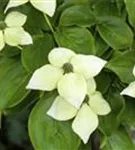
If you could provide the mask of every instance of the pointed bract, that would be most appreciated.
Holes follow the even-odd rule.
[[[76,108],[80,108],[81,105],[84,100],[85,97],[87,93],[87,87],[85,79],[81,76],[75,73],[68,73],[70,74],[65,74],[61,79],[58,84],[58,91],[61,96],[68,102],[73,106]]]
[[[75,108],[67,102],[60,96],[57,96],[55,100],[54,101],[54,102],[51,107],[48,111],[47,114],[53,118],[60,121],[65,121],[71,119],[76,115],[77,111],[77,109]]]
[[[130,83],[127,88],[126,88],[119,94],[123,95],[127,95],[132,97],[135,98],[135,81],[131,83]]]
[[[4,31],[4,35],[5,41],[8,45],[12,46],[25,45],[31,44],[33,43],[32,41],[32,37],[28,34],[30,33],[28,33],[21,27],[17,27],[19,28],[6,28]]]
[[[56,0],[30,0],[31,4],[37,9],[43,12],[44,13],[45,13],[51,17],[54,15],[56,7]]]
[[[63,74],[63,71],[60,69],[48,64],[49,65],[44,65],[44,66],[36,70],[32,76],[26,88],[29,89],[33,89],[46,91],[50,91],[56,89],[58,81],[62,78]]]
[[[135,65],[133,68],[133,74],[135,78]]]
[[[6,16],[5,22],[8,27],[20,27],[24,25],[27,19],[27,16],[19,12],[15,11],[14,11],[10,13]]]
[[[20,40],[21,38],[19,45],[26,45],[33,44],[33,42],[32,38],[30,34],[24,30],[21,32],[20,33]]]
[[[4,48],[5,44],[4,37],[3,38],[3,33],[0,29],[0,51]]]
[[[10,8],[19,6],[24,4],[28,2],[30,0],[9,0],[9,2],[4,12],[5,12]]]
[[[69,49],[61,47],[57,48],[51,49],[53,50],[49,53],[48,57],[49,61],[52,65],[59,67],[62,67],[65,63],[69,62],[71,59],[75,54],[74,52]]]
[[[102,59],[92,55],[83,55],[79,54],[75,56],[71,59],[71,64],[72,64],[74,68],[74,72],[81,74],[87,79],[91,78],[99,74],[99,73],[105,65],[107,63],[104,59],[103,61]]]
[[[95,78],[91,78],[86,81],[87,83],[87,94],[93,94],[96,90],[96,83],[94,79]]]
[[[93,94],[91,95],[89,95],[90,101],[89,99],[89,104],[91,108],[96,114],[101,115],[107,115],[111,110],[111,109],[108,102],[105,100],[104,99],[101,93],[97,91]]]
[[[83,104],[74,120],[72,126],[73,131],[82,139],[85,144],[87,143],[90,136],[93,131],[95,131],[95,130],[98,126],[98,118],[97,116],[87,104]]]

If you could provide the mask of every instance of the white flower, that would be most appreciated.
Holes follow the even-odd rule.
[[[128,87],[124,89],[121,93],[121,95],[127,95],[132,97],[135,98],[135,81],[134,81],[130,83]],[[133,72],[134,77],[135,75],[135,67],[134,65]]]
[[[5,10],[5,12],[10,8],[19,6],[24,4],[28,2],[29,2],[37,9],[43,12],[44,13],[45,13],[52,17],[54,14],[56,7],[56,0],[9,0],[9,2]]]
[[[35,89],[40,90],[49,91],[53,90],[57,88],[60,95],[62,97],[69,103],[76,108],[80,108],[81,105],[87,93],[87,81],[95,76],[99,73],[106,63],[107,62],[95,56],[89,55],[84,55],[76,54],[72,51],[66,48],[54,48],[49,54],[48,58],[50,63],[50,64],[45,65],[35,71],[27,86],[27,89]],[[92,84],[88,86],[93,88],[93,84]]]
[[[5,21],[0,21],[0,49],[1,51],[4,47],[6,43],[7,44],[11,46],[15,46],[24,45],[32,44],[33,43],[32,40],[31,36],[24,30],[22,26],[25,24],[27,17],[27,16],[19,12],[15,11],[10,13],[6,16]]]
[[[89,138],[91,134],[98,126],[98,115],[107,115],[111,110],[111,109],[108,103],[103,98],[100,92],[95,91],[93,94],[89,94],[88,96],[88,100],[82,104],[81,108],[79,110],[75,108],[64,100],[61,96],[57,96],[53,103],[51,107],[48,111],[47,114],[53,118],[59,121],[65,121],[71,119],[75,117],[74,121],[73,119],[72,127],[73,131],[82,139],[84,143],[87,143]]]

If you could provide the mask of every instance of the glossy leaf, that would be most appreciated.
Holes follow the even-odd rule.
[[[89,54],[94,54],[95,52],[94,40],[92,35],[87,29],[79,27],[74,27],[64,28],[65,27],[61,28],[57,29],[57,30],[55,34],[55,38],[59,46],[61,46],[72,49],[73,50],[78,53]]]
[[[29,75],[27,73],[23,68],[19,60],[17,59],[8,59],[0,58],[0,84],[1,82],[0,87],[0,109],[3,109],[15,106],[16,105],[20,102],[26,97],[29,92],[29,91],[25,89],[25,85],[26,86],[29,79]]]
[[[131,138],[128,134],[124,128],[120,128],[118,131],[114,132],[114,134],[112,136],[108,137],[108,144],[101,150],[134,150],[135,148],[131,140]]]
[[[128,0],[124,0],[126,5],[126,7],[128,14],[128,18],[131,25],[135,28],[135,8],[134,10],[135,6],[135,1]]]
[[[79,146],[80,142],[80,139],[73,132],[71,128],[71,122],[60,122],[53,119],[46,114],[46,113],[52,104],[56,96],[56,94],[50,93],[48,96],[46,95],[42,97],[42,98],[36,105],[32,111],[29,120],[29,132],[31,140],[33,145],[36,150],[47,149],[51,150],[58,149],[68,149],[77,150]]]
[[[114,57],[109,61],[107,66],[106,67],[111,70],[118,75],[118,76],[121,80],[122,81],[126,83],[129,83],[133,81],[134,79],[134,77],[132,73],[133,67],[135,63],[135,58],[134,60],[135,52],[135,51],[129,51],[122,53],[119,55],[115,55],[115,57]]]
[[[103,18],[102,17],[101,22],[98,26],[98,31],[100,35],[108,45],[114,49],[119,49],[126,48],[131,46],[133,42],[133,34],[130,28],[122,19],[115,17],[106,17],[108,18]]]
[[[95,24],[96,22],[95,16],[94,15],[90,9],[90,7],[83,5],[74,5],[76,6],[72,6],[66,9],[62,14],[60,18],[60,22],[59,24],[63,26],[71,26],[76,25],[85,27],[89,27]]]

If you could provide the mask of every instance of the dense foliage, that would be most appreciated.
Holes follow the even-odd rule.
[[[29,44],[25,40],[21,43],[15,41],[15,44],[11,44],[9,39],[5,37],[5,44],[0,52],[0,101],[1,123],[1,134],[0,149],[9,149],[15,145],[25,149],[26,150],[31,148],[30,141],[35,150],[86,150],[90,149],[94,150],[94,146],[100,147],[101,150],[134,150],[135,148],[133,131],[135,126],[135,86],[130,87],[130,93],[123,96],[121,92],[130,85],[135,79],[133,71],[135,63],[135,42],[134,38],[135,28],[135,1],[131,0],[57,0],[57,7],[54,15],[45,14],[31,3],[32,1],[16,7],[9,8],[5,14],[5,9],[9,1],[7,0],[0,0],[0,21],[5,20],[6,16],[13,11],[16,11],[26,15],[27,19],[23,27],[23,31],[27,31],[29,34]],[[91,135],[87,144],[84,144],[79,137],[73,131],[71,127],[72,120],[66,121],[57,121],[46,114],[58,94],[56,90],[50,92],[37,90],[31,90],[25,89],[35,70],[48,63],[48,54],[54,47],[63,47],[71,49],[77,54],[94,55],[107,61],[107,63],[100,73],[95,78],[97,85],[97,90],[101,92],[104,97],[111,107],[111,112],[105,116],[98,116],[99,120],[99,124],[97,130]],[[18,23],[14,19],[14,23]],[[0,46],[2,40],[0,38]]]

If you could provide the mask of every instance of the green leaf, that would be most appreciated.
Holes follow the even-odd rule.
[[[104,17],[103,16],[107,17],[108,15],[108,17],[111,16],[118,16],[119,14],[118,10],[116,6],[116,3],[114,1],[110,0],[100,0],[96,1],[96,2],[93,6],[93,8],[94,12],[97,17],[102,17],[100,16]]]
[[[108,138],[108,144],[101,150],[134,150],[135,148],[132,142],[131,136],[130,138],[129,135],[125,129],[121,127],[120,129],[115,132],[109,137]]]
[[[131,25],[135,28],[135,1],[133,0],[124,0],[126,5],[126,7],[128,14],[128,18]]]
[[[133,42],[133,34],[131,30],[127,24],[121,19],[116,17],[109,17],[107,18],[103,18],[103,19],[99,25],[98,26],[98,31],[100,35],[105,41],[108,45],[114,49],[119,49],[126,48],[131,46]]]
[[[46,64],[47,62],[48,64],[48,55],[49,51],[53,48],[55,44],[54,43],[53,37],[49,34],[45,33],[47,34],[44,34],[44,36],[38,37],[34,39],[34,43],[33,44],[26,47],[25,46],[22,52],[22,63],[26,70],[30,72],[32,72],[38,68]]]
[[[18,47],[14,47],[7,45],[5,45],[5,46],[1,52],[1,54],[2,56],[10,58],[10,57],[14,57],[20,54],[21,52],[21,51]]]
[[[97,90],[101,92],[103,94],[105,94],[110,86],[111,82],[112,82],[111,79],[110,75],[107,73],[102,71],[99,75],[95,77],[96,82],[97,86]],[[104,85],[103,83],[104,80]]]
[[[22,101],[27,95],[30,92],[24,88],[26,87],[29,77],[29,76],[23,68],[19,60],[17,59],[12,59],[0,58],[0,91],[0,110],[7,108],[12,107],[16,105]]]
[[[90,9],[90,7],[83,5],[75,5],[73,6],[72,6],[66,9],[65,10],[62,14],[60,18],[60,23],[58,23],[62,26],[71,26],[76,25],[85,27],[89,27],[95,24],[96,23],[96,19],[95,19],[94,15]]]
[[[104,41],[99,35],[100,34],[96,34],[95,38],[94,36],[95,40],[95,46],[96,54],[97,56],[101,56],[107,51],[109,47],[107,43],[105,42]]]
[[[117,130],[120,124],[121,120],[122,114],[125,108],[125,104],[124,99],[119,93],[121,93],[115,89],[117,88],[111,88],[108,93],[107,96],[107,98],[106,98],[109,103],[111,108],[111,112],[107,115],[106,116],[102,116],[99,118],[100,120],[99,128],[104,134],[109,136],[113,134],[115,130],[116,131]]]
[[[59,46],[60,46],[72,49],[73,50],[78,53],[89,54],[94,54],[95,52],[94,38],[93,37],[91,33],[87,29],[79,27],[67,27],[69,28],[65,27],[65,29],[64,27],[57,29],[57,30],[55,34],[55,38]]]
[[[3,16],[4,16],[4,11],[6,6],[8,2],[8,0],[0,0],[0,17]]]
[[[16,145],[23,147],[24,149],[28,148],[29,144],[30,144],[29,139],[28,133],[27,130],[27,122],[30,111],[30,109],[31,108],[27,107],[22,111],[22,110],[15,114],[11,115],[11,114],[7,116],[5,116],[6,118],[4,122],[4,127],[6,130],[6,134],[8,142],[13,144]]]
[[[88,6],[89,4],[89,0],[64,0],[62,4],[58,7],[58,11],[56,11],[56,13],[58,16],[62,14],[61,13],[67,8],[75,5],[81,5]]]
[[[49,109],[56,96],[56,94],[49,93],[51,94],[47,96],[48,95],[43,96],[42,98],[33,109],[29,119],[29,132],[32,143],[33,144],[35,149],[38,150],[67,150],[65,149],[72,150],[78,150],[79,144],[80,144],[80,140],[74,133],[71,128],[71,123],[69,122],[60,122],[53,119],[46,114],[47,110]]]
[[[118,75],[118,76],[121,80],[122,82],[129,83],[133,81],[134,79],[134,77],[132,73],[133,68],[135,64],[135,60],[134,55],[135,57],[135,51],[129,51],[125,52],[119,55],[112,58],[109,62],[106,67],[111,70]]]
[[[124,0],[116,0],[116,4],[119,14],[119,16],[123,17],[123,19],[124,17],[126,21],[126,16],[127,14],[126,13]]]
[[[4,109],[3,115],[4,114],[7,116],[12,115],[13,116],[20,113],[21,112],[26,110],[24,109],[30,108],[28,107],[32,108],[36,102],[37,101],[40,99],[39,96],[39,91],[31,91],[24,99],[24,100],[17,105],[11,108]]]
[[[82,142],[78,150],[92,150],[91,147],[91,145],[89,141],[87,144],[83,144]]]
[[[125,124],[129,124],[127,125],[134,126],[135,128],[135,103],[134,99],[130,98],[126,99],[126,106],[124,111],[122,115],[122,122]]]

